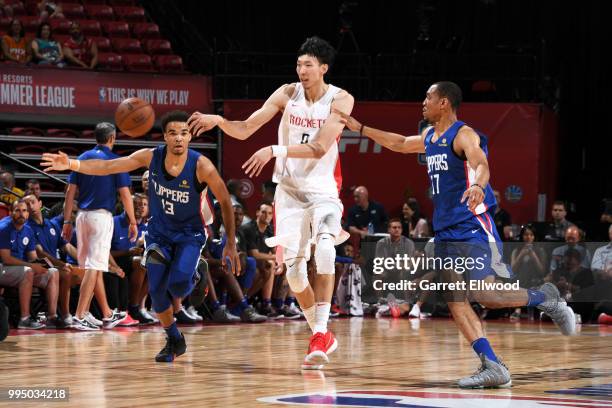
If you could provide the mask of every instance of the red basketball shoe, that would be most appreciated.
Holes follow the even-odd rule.
[[[329,362],[328,355],[332,353],[337,349],[338,343],[332,332],[329,330],[325,333],[317,332],[311,336],[308,352],[302,365],[302,369],[311,369],[315,370],[322,369],[324,364]]]

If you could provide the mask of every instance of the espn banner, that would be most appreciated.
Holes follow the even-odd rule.
[[[13,114],[58,115],[68,118],[72,117],[91,118],[112,118],[118,104],[125,99],[131,97],[138,97],[152,104],[158,117],[168,111],[178,109],[189,111],[199,110],[205,112],[212,112],[210,79],[204,76],[184,75],[167,75],[128,73],[116,73],[60,69],[22,67],[2,64],[0,68],[0,114]],[[57,118],[49,119],[53,122],[57,122]]]

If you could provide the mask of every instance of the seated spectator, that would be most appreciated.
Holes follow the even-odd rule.
[[[501,196],[498,190],[494,190],[494,194],[497,204],[495,209],[494,220],[497,231],[500,238],[505,241],[510,239],[512,231],[511,226],[512,223],[510,214],[506,210],[501,207]]]
[[[540,286],[543,282],[544,278],[547,274],[546,265],[546,254],[543,248],[534,244],[536,232],[532,225],[527,225],[522,228],[520,235],[520,239],[523,244],[512,251],[511,258],[511,267],[515,275],[520,283],[520,287],[527,288],[532,288]],[[514,313],[511,315],[511,319],[519,319],[521,315],[521,308],[516,308]]]
[[[48,268],[37,262],[36,245],[36,236],[30,227],[26,225],[29,215],[27,204],[22,200],[13,202],[11,216],[0,221],[0,254],[2,273],[0,273],[0,286],[15,287],[19,289],[19,298],[21,317],[17,328],[24,329],[40,329],[46,326],[31,316],[30,305],[33,286],[45,289],[48,306],[47,320],[52,321],[55,325],[60,325],[57,313],[59,278],[58,270],[54,268]]]
[[[550,272],[555,272],[555,270],[562,266],[565,254],[570,249],[574,249],[579,252],[581,259],[581,265],[585,268],[589,268],[591,263],[591,255],[588,249],[578,243],[581,239],[581,232],[578,227],[572,225],[565,230],[565,239],[566,245],[561,246],[554,249],[551,257]]]
[[[353,316],[363,316],[363,307],[361,297],[362,273],[361,266],[355,258],[355,252],[353,247],[349,242],[342,246],[341,251],[336,258],[335,285],[334,295],[332,298],[332,305],[330,317],[335,317],[341,314]]]
[[[78,22],[72,21],[70,28],[70,37],[63,45],[63,51],[65,59],[72,65],[84,68],[93,69],[97,66],[98,58],[98,53],[97,44],[90,38],[85,37]]]
[[[13,17],[13,9],[11,5],[10,4],[6,4],[6,0],[0,0],[0,17],[4,17],[11,18]]]
[[[385,259],[389,258],[394,259],[398,256],[403,257],[405,254],[409,257],[413,257],[415,253],[415,245],[413,241],[402,234],[402,224],[400,219],[396,218],[392,218],[389,222],[388,230],[389,236],[381,239],[376,243],[375,257],[379,259]],[[412,278],[411,271],[407,270],[397,270],[387,270],[378,276],[386,282],[399,282],[403,280]],[[405,291],[398,291],[397,295],[402,296]]]
[[[31,46],[34,58],[39,65],[51,65],[59,67],[63,67],[66,65],[61,45],[53,39],[50,23],[42,23],[38,29],[36,38],[32,41]]]
[[[592,272],[589,268],[582,266],[582,256],[578,250],[574,248],[569,248],[564,254],[562,266],[551,272],[546,278],[546,280],[555,284],[563,297],[567,300],[571,300],[576,293],[583,289],[589,288],[594,285],[594,281]]]
[[[10,26],[8,34],[4,35],[2,39],[2,49],[4,60],[20,64],[27,64],[32,58],[31,50],[29,42],[25,39],[25,30],[23,25],[19,19],[13,19]]]
[[[548,230],[545,235],[546,240],[556,241],[560,241],[564,239],[564,235],[567,228],[575,225],[566,219],[567,211],[566,203],[563,201],[558,200],[553,203],[552,210],[552,223],[550,223]]]
[[[409,198],[407,202],[403,204],[401,221],[402,227],[402,233],[405,237],[414,238],[419,238],[428,237],[431,235],[427,220],[421,216],[419,205],[415,198]]]
[[[38,3],[39,15],[43,21],[45,21],[50,18],[65,18],[60,4],[57,4],[48,0],[44,0]]]
[[[591,299],[595,300],[594,309],[592,314],[597,315],[600,324],[612,324],[612,224],[608,229],[608,237],[610,242],[606,245],[596,249],[591,266],[592,271],[596,282],[593,295]]]
[[[257,267],[257,275],[255,279],[255,283],[248,293],[249,297],[253,295],[261,289],[262,293],[262,307],[259,313],[272,317],[278,317],[279,312],[272,309],[271,301],[274,283],[274,276],[279,274],[282,270],[282,266],[277,264],[275,255],[272,249],[265,244],[265,239],[274,236],[271,226],[272,215],[273,213],[272,205],[268,203],[262,203],[258,208],[258,214],[256,218],[247,225],[240,227],[246,241],[248,255],[256,259]]]
[[[369,234],[386,232],[388,216],[382,205],[376,202],[369,200],[369,196],[367,188],[363,186],[359,186],[354,191],[355,206],[351,207],[348,212],[347,225],[351,234],[358,234],[362,238]]]
[[[26,190],[30,190],[28,191],[33,194],[38,198],[40,199],[41,192],[41,188],[39,180],[35,179],[29,179],[26,183]]]
[[[0,196],[0,201],[10,205],[11,204],[24,196],[24,191],[16,187],[15,186],[15,180],[13,174],[7,171],[0,173],[0,181],[3,186],[14,193],[12,194],[3,190]]]

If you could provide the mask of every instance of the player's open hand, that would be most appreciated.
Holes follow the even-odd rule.
[[[349,130],[354,131],[360,131],[361,129],[362,124],[356,120],[356,119],[349,115],[333,107],[332,112],[340,116],[341,120],[341,121]]]
[[[266,147],[262,148],[255,153],[242,165],[242,169],[244,169],[246,174],[250,177],[254,177],[258,176],[263,168],[267,163],[273,156],[271,145]]]
[[[128,229],[128,237],[131,243],[135,243],[138,237],[138,229],[137,224],[134,224],[130,223]]]
[[[470,211],[474,212],[477,206],[483,202],[485,197],[483,189],[482,189],[478,185],[474,184],[468,188],[464,193],[461,199],[461,204],[467,200],[467,205]]]
[[[204,132],[208,131],[218,125],[220,116],[216,115],[205,114],[195,111],[190,117],[187,122],[190,132],[193,136],[197,136]]]
[[[223,250],[222,259],[222,264],[224,268],[229,267],[232,273],[238,277],[241,273],[241,267],[237,249],[235,244],[226,243]]]
[[[42,160],[40,164],[43,167],[47,167],[43,170],[46,172],[55,171],[61,171],[69,169],[69,159],[68,155],[60,151],[58,154],[50,153],[43,153]]]

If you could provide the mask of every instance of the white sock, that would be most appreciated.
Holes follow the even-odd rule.
[[[327,322],[328,322],[331,305],[331,303],[326,303],[322,302],[320,303],[316,303],[315,320],[314,329],[313,327],[313,332],[317,332],[326,333],[327,331]]]
[[[314,335],[315,314],[316,308],[316,303],[309,308],[301,310],[303,312],[308,324],[310,328]]]

